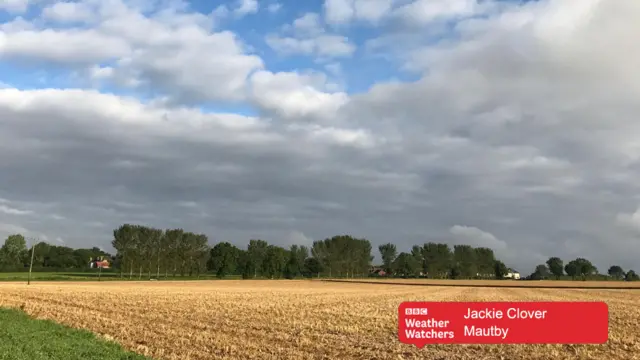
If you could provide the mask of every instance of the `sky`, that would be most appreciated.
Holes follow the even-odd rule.
[[[259,238],[282,246],[303,245],[341,233],[369,239],[374,246],[395,242],[400,252],[430,241],[490,247],[510,266],[528,274],[552,255],[568,260],[586,256],[603,272],[613,263],[640,271],[640,71],[636,70],[640,53],[640,2],[633,0],[325,0],[209,1],[163,0],[0,0],[0,239],[14,232],[64,246],[111,248],[112,230],[127,222],[163,228],[179,228],[208,235],[211,244],[226,241],[245,247],[249,239]]]

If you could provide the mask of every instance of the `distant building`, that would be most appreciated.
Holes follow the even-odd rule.
[[[90,259],[90,263],[89,264],[90,268],[100,268],[107,269],[111,266],[110,265],[109,261],[102,256]]]
[[[520,273],[516,270],[509,268],[507,274],[503,277],[517,280],[521,279],[520,278]]]
[[[369,271],[369,273],[373,275],[384,276],[386,275],[386,273],[381,267],[373,266],[372,266]]]

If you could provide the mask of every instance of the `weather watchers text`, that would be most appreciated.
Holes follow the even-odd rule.
[[[399,307],[398,336],[400,341],[420,347],[430,344],[603,344],[608,340],[608,306],[602,302],[404,302]]]

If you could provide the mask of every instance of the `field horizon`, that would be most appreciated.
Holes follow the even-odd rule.
[[[369,278],[367,279],[322,279],[316,281],[321,281],[341,283],[349,283],[383,285],[423,286],[446,287],[467,287],[490,288],[511,288],[566,289],[594,289],[627,290],[640,290],[640,282],[616,281],[607,281],[589,280],[585,281],[577,280],[490,280],[462,280],[440,279],[400,279],[396,278],[382,279]]]

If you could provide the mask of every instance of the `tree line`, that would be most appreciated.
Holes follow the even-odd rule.
[[[565,276],[575,279],[580,279],[585,280],[590,277],[601,275],[596,267],[587,259],[583,258],[579,258],[572,260],[565,264],[563,260],[558,257],[550,257],[545,264],[541,264],[537,265],[534,271],[529,277],[530,279],[539,280],[552,278],[559,279]],[[633,270],[625,271],[620,265],[611,265],[606,273],[609,277],[617,280],[636,281],[640,280],[640,276]]]
[[[164,230],[137,225],[125,224],[115,230],[112,245],[117,251],[115,261],[122,275],[128,273],[131,278],[134,272],[140,277],[144,274],[168,277],[178,275],[200,276],[204,272],[212,273],[219,277],[230,275],[240,275],[245,279],[261,277],[272,278],[294,278],[300,276],[319,276],[326,272],[331,276],[366,276],[372,259],[370,242],[365,239],[360,239],[345,235],[314,242],[311,248],[295,244],[286,249],[259,239],[250,240],[246,249],[241,249],[228,242],[221,242],[209,248],[207,235],[196,234],[180,229],[170,229]]]
[[[501,260],[497,259],[492,249],[484,247],[473,247],[469,245],[454,245],[452,249],[448,244],[429,242],[422,245],[414,245],[410,252],[398,252],[395,244],[391,243],[383,244],[378,247],[382,260],[382,270],[387,274],[409,277],[448,278],[456,279],[461,278],[469,279],[478,278],[502,278],[508,274],[510,270]]]
[[[87,269],[91,260],[98,257],[106,257],[121,278],[164,278],[180,276],[200,276],[205,273],[223,277],[236,274],[246,279],[256,278],[339,277],[350,278],[372,276],[421,277],[440,279],[476,279],[503,278],[512,271],[495,254],[491,248],[430,242],[420,245],[414,245],[409,252],[398,252],[395,244],[387,243],[377,247],[382,260],[381,266],[372,266],[373,250],[370,240],[344,235],[339,235],[315,241],[309,246],[294,244],[286,248],[258,239],[251,239],[243,249],[226,241],[210,246],[208,236],[179,229],[163,229],[131,224],[124,224],[113,231],[112,247],[117,251],[114,256],[95,247],[90,249],[76,249],[39,242],[35,245],[34,258],[34,269]],[[558,279],[568,277],[585,280],[598,274],[598,270],[588,259],[578,258],[565,264],[561,258],[552,257],[544,264],[538,265],[528,279]],[[8,237],[0,250],[0,271],[18,270],[29,265],[30,255],[23,235],[16,234]],[[615,264],[608,269],[608,277],[619,280],[638,280],[638,275],[632,270],[625,271]]]
[[[110,254],[96,247],[88,249],[75,249],[68,247],[51,245],[45,242],[38,242],[35,246],[33,268],[37,271],[42,269],[53,270],[65,270],[72,269],[79,270],[87,268],[90,260],[101,256],[111,258]],[[8,237],[0,249],[0,271],[20,271],[29,265],[31,259],[26,240],[23,235],[17,234],[13,234]]]

